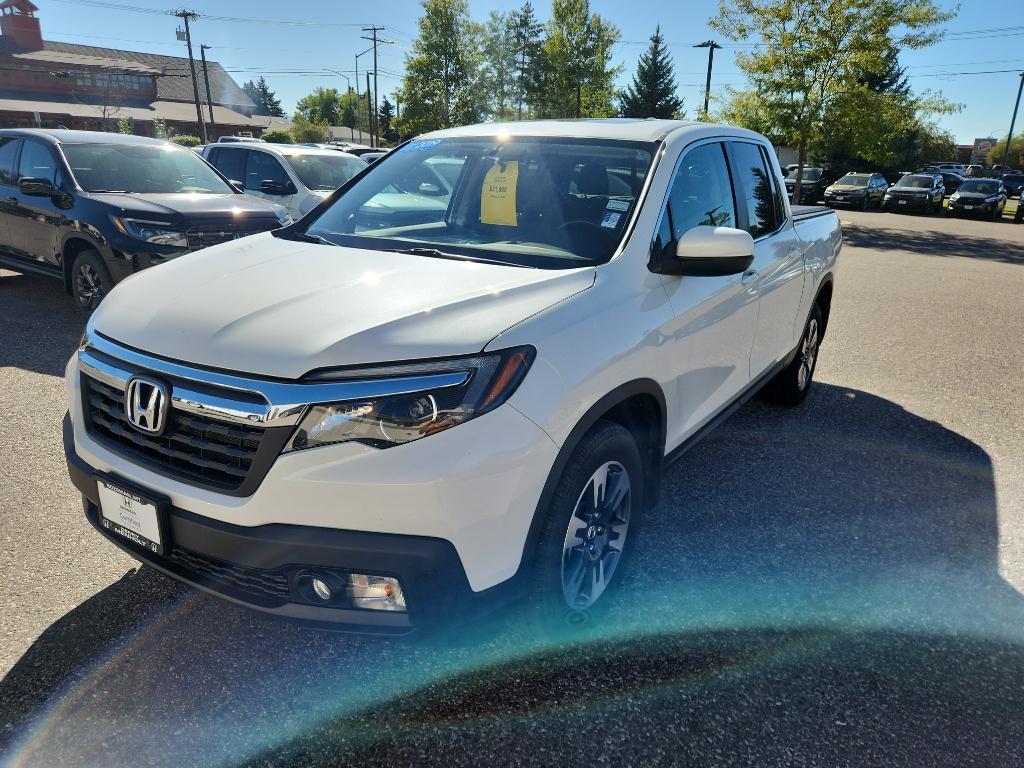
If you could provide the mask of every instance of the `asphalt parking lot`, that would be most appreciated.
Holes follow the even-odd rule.
[[[62,370],[81,333],[83,318],[50,280],[0,271],[0,765],[387,765],[570,764],[1020,766],[1024,760],[1024,226],[843,210],[846,241],[814,391],[801,410],[783,411],[753,401],[669,471],[661,504],[648,516],[631,576],[619,597],[622,620],[577,642],[537,637],[512,618],[430,637],[392,640],[308,632],[207,598],[137,566],[91,531],[66,475],[61,446]]]

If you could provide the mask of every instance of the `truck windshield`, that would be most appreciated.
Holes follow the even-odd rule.
[[[357,158],[338,151],[328,150],[331,155],[290,153],[284,157],[305,186],[312,190],[334,190],[341,186],[366,167],[366,163]]]
[[[905,176],[895,185],[898,187],[909,188],[930,189],[933,185],[933,180],[931,177],[921,176]]]
[[[818,181],[822,175],[822,169],[818,168],[804,168],[803,171],[802,180],[814,182]],[[797,170],[795,169],[788,174],[787,179],[794,180],[797,178]]]
[[[409,250],[427,255],[450,255],[506,262],[530,267],[567,268],[608,261],[621,243],[648,174],[657,145],[653,143],[537,137],[476,137],[416,140],[388,154],[307,227],[305,235],[342,245],[383,250]]]
[[[135,145],[125,144],[69,143],[61,145],[63,152],[79,185],[86,191],[162,194],[166,193],[233,194],[234,190],[204,161],[190,150],[172,145]]]

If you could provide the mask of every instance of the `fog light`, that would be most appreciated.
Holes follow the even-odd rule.
[[[325,602],[331,601],[332,591],[329,585],[324,581],[318,578],[312,578],[312,588],[316,596]]]
[[[398,580],[391,577],[376,576],[359,574],[351,574],[349,578],[351,599],[354,607],[375,610],[398,611],[406,611],[405,598]]]

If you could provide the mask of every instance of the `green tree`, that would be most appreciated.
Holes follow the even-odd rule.
[[[552,16],[547,26],[546,35],[542,46],[537,78],[533,81],[533,99],[540,117],[608,117],[618,113],[612,104],[615,93],[614,80],[622,68],[611,66],[611,51],[620,36],[617,28],[590,11],[589,0],[553,0]]]
[[[264,141],[271,143],[292,144],[293,140],[291,133],[283,130],[271,130],[263,133],[261,137]]]
[[[1018,135],[1012,139],[1006,161],[1007,166],[1014,169],[1024,169],[1024,135]],[[990,165],[1001,164],[1003,161],[1003,156],[1006,146],[1006,139],[1004,138],[997,141],[987,156],[987,163]]]
[[[736,61],[752,85],[753,96],[744,96],[742,104],[771,128],[770,132],[798,148],[798,176],[794,192],[796,200],[800,193],[800,177],[811,147],[834,125],[825,122],[830,104],[857,88],[867,89],[863,82],[864,73],[882,74],[889,60],[885,57],[893,50],[922,48],[941,39],[940,25],[955,16],[955,11],[943,11],[930,0],[720,0],[719,14],[710,21],[712,27],[732,39],[758,43],[751,52],[737,54]]]
[[[514,66],[516,112],[518,119],[522,120],[524,103],[529,107],[528,99],[531,91],[535,90],[534,84],[539,78],[538,72],[542,55],[544,26],[538,22],[532,5],[528,0],[522,7],[512,13],[510,22],[513,34],[512,38]]]
[[[295,113],[311,123],[323,123],[327,125],[342,125],[342,94],[335,88],[316,87],[313,92],[297,101]]]
[[[406,71],[402,88],[407,98],[404,107],[403,122],[410,134],[479,121],[478,95],[473,93],[475,55],[477,43],[470,19],[466,0],[423,0],[423,14],[418,21],[419,33],[406,59]]]
[[[243,84],[243,89],[257,106],[256,114],[260,115],[284,117],[285,113],[282,108],[279,100],[269,87],[262,75],[257,81],[250,80]]]
[[[385,95],[378,109],[378,121],[380,128],[382,139],[392,142],[396,141],[398,137],[398,133],[395,126],[395,113],[394,106]]]
[[[673,72],[673,63],[665,45],[659,25],[650,39],[650,46],[640,58],[631,85],[619,97],[621,113],[623,117],[650,117],[670,119],[679,114],[683,103],[676,93],[676,85]]]
[[[328,123],[321,120],[316,121],[310,120],[301,114],[296,114],[293,119],[293,125],[291,133],[295,143],[322,143],[328,141]]]
[[[516,93],[516,71],[517,63],[515,39],[515,13],[504,14],[493,10],[489,15],[483,29],[483,81],[484,93],[487,98],[487,111],[497,120],[510,119],[514,113],[513,104]]]

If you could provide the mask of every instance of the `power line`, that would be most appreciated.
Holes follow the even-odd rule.
[[[240,23],[270,24],[276,26],[327,27],[361,28],[365,23],[323,21],[302,21],[282,19],[269,19],[247,18],[216,15],[197,15],[205,21]],[[168,11],[110,2],[103,0],[55,0],[62,3],[122,11],[171,16],[176,15],[176,11]]]

